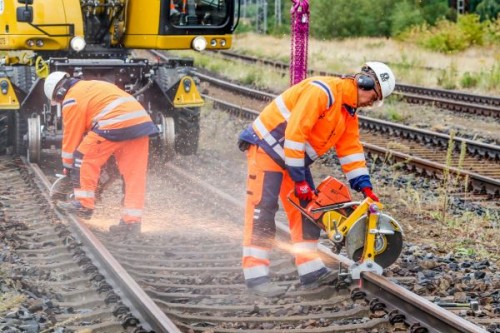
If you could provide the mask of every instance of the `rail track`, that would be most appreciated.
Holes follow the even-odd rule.
[[[423,104],[430,104],[440,108],[458,112],[487,116],[495,118],[500,118],[500,98],[496,96],[492,97],[442,89],[434,89],[404,84],[396,84],[394,95],[410,103]],[[219,51],[213,52],[226,59],[230,59],[255,64],[262,64],[284,72],[289,72],[289,65],[282,62],[259,58],[240,54],[229,51]],[[341,74],[322,71],[312,69],[308,71],[308,76],[318,75],[337,76],[341,76]]]
[[[43,297],[49,306],[44,310],[49,320],[39,327],[45,329],[63,328],[73,331],[104,332],[301,332],[406,331],[415,333],[428,332],[486,332],[485,328],[499,327],[496,310],[481,311],[475,303],[442,302],[441,307],[435,304],[436,294],[434,288],[418,288],[419,295],[409,292],[421,278],[413,268],[403,269],[415,261],[407,258],[398,263],[399,269],[389,271],[391,279],[365,272],[358,284],[346,279],[338,287],[325,287],[315,290],[305,290],[300,286],[288,247],[287,224],[281,221],[276,222],[280,235],[273,257],[273,279],[289,288],[285,297],[265,299],[248,294],[244,285],[240,264],[242,227],[238,222],[243,214],[244,193],[233,190],[235,179],[242,175],[235,172],[234,167],[213,156],[214,152],[175,160],[150,175],[149,191],[157,194],[148,208],[158,215],[158,226],[137,236],[114,235],[96,226],[100,219],[89,225],[72,216],[63,215],[56,211],[47,194],[53,169],[49,158],[46,165],[38,166],[12,156],[0,156],[0,240],[7,245],[10,260],[19,264],[16,275],[30,291],[31,296]],[[353,263],[331,253],[328,242],[319,245],[325,261],[332,268],[345,268]],[[440,278],[439,283],[464,279],[468,276],[453,272]],[[217,182],[210,183],[202,179],[208,169]],[[483,295],[484,285],[467,290],[476,295]],[[113,199],[120,196],[120,185],[110,189]],[[485,160],[496,160],[495,152],[483,153]],[[486,264],[473,274],[490,274]],[[103,205],[117,204],[104,197]],[[255,116],[255,111],[243,112],[248,117]],[[436,262],[435,267],[442,271],[443,264]]]
[[[410,332],[485,332],[485,330],[449,312],[400,286],[408,283],[408,277],[392,278],[393,282],[371,273],[364,274],[359,285],[346,280],[340,288],[325,287],[315,290],[303,290],[299,285],[290,253],[286,251],[287,225],[279,221],[280,245],[273,255],[273,279],[288,287],[289,291],[280,299],[267,299],[249,295],[244,287],[240,264],[240,239],[241,227],[233,222],[242,212],[242,201],[220,182],[216,188],[189,172],[192,160],[181,160],[167,166],[165,173],[153,183],[158,185],[167,180],[172,188],[190,195],[179,198],[183,207],[199,207],[189,215],[190,221],[174,221],[165,227],[166,232],[145,233],[136,237],[114,235],[97,229],[91,229],[73,217],[59,214],[47,199],[48,179],[37,165],[28,164],[16,158],[2,157],[0,161],[1,175],[10,182],[2,181],[0,187],[3,216],[2,226],[10,228],[20,222],[9,235],[17,240],[12,243],[12,252],[26,262],[36,267],[36,278],[47,277],[38,285],[39,291],[58,300],[54,307],[61,313],[53,318],[54,324],[74,330],[83,329],[93,332],[146,332],[152,330],[159,332],[254,332],[263,330],[269,332],[314,332],[391,331],[406,330]],[[350,264],[344,258],[332,255],[327,245],[321,245],[320,249],[330,267]],[[158,200],[170,203],[175,193],[165,193]],[[204,209],[207,193],[212,199],[212,204]],[[480,323],[486,327],[495,322],[493,318]]]
[[[403,163],[408,170],[414,172],[440,178],[448,172],[463,177],[467,177],[470,183],[464,183],[462,189],[458,188],[454,191],[462,192],[467,188],[477,195],[485,194],[490,197],[497,197],[500,193],[500,146],[462,138],[420,129],[362,116],[359,116],[362,131],[361,136],[366,151],[379,160],[394,163]],[[197,73],[198,78],[210,85],[205,89],[207,98],[212,100],[216,106],[247,119],[252,119],[256,117],[264,105],[276,96],[267,92],[262,92],[203,74]],[[452,146],[453,155],[450,160],[447,156],[447,148]],[[229,96],[228,91],[232,91],[237,96]]]

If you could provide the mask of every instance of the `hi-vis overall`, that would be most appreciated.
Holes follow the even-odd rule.
[[[315,281],[326,269],[317,251],[317,246],[320,230],[310,222],[301,216],[300,212],[289,203],[286,197],[294,188],[294,183],[305,180],[314,187],[308,166],[334,146],[342,168],[353,189],[358,191],[362,188],[371,185],[363,149],[359,139],[358,118],[355,113],[350,113],[344,104],[355,108],[357,103],[357,87],[353,80],[349,80],[330,77],[314,77],[305,80],[289,88],[268,105],[254,122],[240,134],[239,138],[252,144],[247,152],[248,166],[247,193],[243,247],[243,267],[246,284],[251,287],[262,283],[269,279],[270,253],[275,237],[275,215],[278,209],[278,198],[280,198],[289,221],[293,246],[291,250],[295,256],[295,261],[301,282],[305,284]]]
[[[123,203],[122,220],[127,223],[141,220],[144,203],[145,189],[149,144],[148,136],[157,133],[157,129],[150,117],[139,102],[132,96],[110,83],[102,81],[77,81],[69,90],[62,104],[63,126],[62,160],[64,167],[73,168],[74,177],[80,180],[74,191],[75,198],[85,207],[93,209],[95,202],[95,192],[102,167],[113,154],[119,170],[124,180],[125,192]]]

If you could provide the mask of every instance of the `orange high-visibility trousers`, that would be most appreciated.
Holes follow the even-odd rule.
[[[269,281],[270,252],[274,244],[276,228],[275,221],[275,215],[278,209],[278,198],[280,198],[288,218],[293,246],[290,250],[295,256],[295,261],[301,282],[306,283],[313,282],[320,275],[326,271],[324,264],[320,258],[317,250],[317,246],[320,230],[316,225],[301,216],[301,214],[287,199],[288,194],[294,189],[294,182],[286,170],[282,168],[263,150],[255,145],[251,145],[247,153],[248,166],[247,193],[243,241],[243,253],[242,262],[246,285],[250,287]]]
[[[95,204],[95,193],[100,175],[102,166],[107,162],[111,155],[114,155],[119,171],[123,178],[125,190],[122,214],[122,220],[127,223],[135,221],[141,221],[144,204],[149,144],[149,137],[145,136],[130,140],[122,141],[110,141],[103,138],[94,132],[89,132],[78,147],[75,156],[75,167],[80,169],[80,187],[75,189],[75,198],[85,207],[93,209]]]

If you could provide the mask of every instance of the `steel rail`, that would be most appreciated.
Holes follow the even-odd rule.
[[[408,93],[413,93],[419,95],[424,95],[444,98],[450,101],[456,101],[471,102],[476,104],[480,104],[492,106],[494,114],[498,115],[500,110],[493,107],[498,106],[500,106],[500,98],[456,91],[434,88],[428,88],[406,84],[397,83],[395,89],[397,91]],[[213,51],[216,53],[232,58],[244,60],[249,62],[260,63],[284,70],[289,69],[289,65],[285,63],[255,57],[246,55],[242,55],[228,51]],[[307,74],[312,75],[342,76],[342,74],[319,70],[310,69]],[[404,96],[406,94],[400,94]]]
[[[181,333],[180,329],[172,322],[158,306],[143,290],[103,245],[84,223],[80,222],[77,218],[70,214],[64,215],[56,210],[50,200],[47,194],[51,187],[50,183],[38,165],[30,163],[24,158],[22,158],[23,162],[33,171],[39,181],[37,184],[45,196],[59,218],[63,221],[67,221],[70,228],[84,245],[86,254],[113,288],[115,293],[120,296],[123,303],[130,308],[131,313],[140,321],[140,323],[145,329],[160,333]]]
[[[466,144],[467,148],[470,153],[493,159],[500,159],[500,147],[497,145],[489,144],[460,137],[456,136],[452,137],[449,135],[403,125],[365,116],[359,115],[360,125],[367,128],[383,127],[387,129],[384,131],[391,131],[411,136],[421,137],[428,142],[434,142],[437,138],[442,144],[442,146],[447,147],[450,141],[454,141],[456,150],[459,150],[462,143]],[[270,101],[277,97],[277,95],[249,88],[205,75],[194,71],[193,74],[202,80],[212,84],[227,88],[250,97],[255,97],[261,100],[266,100]],[[251,111],[247,108],[236,106],[234,108],[239,108],[243,111],[258,114],[258,111]],[[203,95],[204,98],[211,98],[207,95]]]
[[[463,176],[468,176],[475,188],[483,188],[488,194],[495,195],[497,194],[500,188],[500,179],[495,179],[461,169],[434,162],[410,155],[374,145],[368,143],[362,142],[363,146],[369,151],[380,153],[400,161],[405,161],[416,167],[421,167],[427,170],[431,169],[435,170],[435,173],[441,173],[445,170],[447,170],[452,174]]]
[[[484,190],[489,194],[494,196],[499,194],[500,188],[500,180],[491,178],[475,173],[434,162],[410,155],[394,151],[393,150],[365,143],[362,144],[368,150],[386,155],[392,156],[397,159],[417,168],[421,167],[427,170],[434,170],[430,175],[434,175],[441,174],[444,170],[448,170],[451,173],[464,176],[467,175],[474,189],[479,189]],[[214,107],[220,107],[233,113],[237,113],[241,116],[250,119],[254,119],[259,113],[258,111],[252,110],[233,104],[222,101],[212,97],[204,96],[210,98],[214,103]]]
[[[402,287],[391,282],[384,277],[370,272],[361,272],[360,286],[366,291],[389,304],[389,309],[396,309],[405,314],[406,318],[411,322],[422,324],[427,329],[429,333],[486,333],[488,332],[470,322],[407,290]],[[185,178],[200,185],[210,192],[240,209],[244,209],[242,202],[211,185],[201,182],[195,177],[184,170],[170,163],[166,163],[166,168],[180,177]],[[340,263],[346,267],[350,267],[354,262],[348,258],[335,254],[325,245],[319,244],[319,250],[325,255]],[[287,223],[282,221],[276,221],[276,225],[278,230],[288,236],[291,234]]]

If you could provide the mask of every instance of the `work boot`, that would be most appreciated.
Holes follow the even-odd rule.
[[[109,229],[111,233],[121,233],[136,234],[140,234],[141,232],[141,222],[125,222],[121,219],[118,225],[109,226],[111,227]]]
[[[280,286],[272,282],[269,281],[264,283],[251,287],[248,288],[250,292],[259,296],[270,297],[276,297],[285,294],[288,288],[284,286]]]
[[[71,201],[67,202],[61,201],[57,201],[56,203],[56,207],[60,210],[65,212],[74,214],[79,217],[87,220],[91,218],[93,213],[93,209],[82,206],[80,202],[76,200]]]
[[[338,280],[338,271],[334,271],[327,268],[326,267],[326,272],[318,277],[315,281],[312,282],[307,284],[303,284],[304,288],[308,289],[312,289],[327,285],[329,285],[334,286],[335,284]]]

